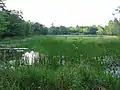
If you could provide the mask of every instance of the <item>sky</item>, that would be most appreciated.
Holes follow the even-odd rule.
[[[44,25],[49,27],[51,24],[53,22],[55,26],[63,25],[66,26],[86,25],[105,25],[107,24],[109,20],[113,19],[112,13],[113,13],[116,7],[120,6],[120,0],[7,0],[6,3],[7,8],[9,9],[22,10],[23,12],[23,16],[25,20],[30,20],[36,22],[40,22],[38,23],[44,24]]]

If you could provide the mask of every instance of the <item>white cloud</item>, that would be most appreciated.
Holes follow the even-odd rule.
[[[7,6],[9,9],[13,9],[22,10],[24,14],[23,17],[24,15],[25,20],[37,21],[48,26],[53,22],[55,22],[55,25],[63,25],[67,26],[72,25],[86,25],[99,24],[103,24],[101,25],[107,24],[108,20],[112,19],[112,13],[117,6],[119,5],[120,1],[118,0],[8,0],[7,2]]]

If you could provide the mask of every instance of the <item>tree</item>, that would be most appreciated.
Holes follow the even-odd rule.
[[[97,29],[98,27],[97,34],[102,35],[106,33],[104,28],[100,25],[98,25]]]
[[[113,33],[118,35],[119,33],[120,35],[120,23],[119,18],[115,17],[114,18],[114,22],[113,26],[114,30]],[[113,16],[118,15],[116,14],[120,14],[120,7],[118,7],[115,9],[115,13],[114,11]]]
[[[56,32],[56,28],[58,31],[58,27],[55,27],[53,23],[52,23],[50,28],[48,30],[48,34],[52,35],[56,35],[57,33]]]
[[[119,35],[120,33],[120,23],[116,17],[114,20],[114,27],[113,25],[114,29],[114,34]]]
[[[108,30],[106,30],[107,34],[110,35],[115,34],[114,29],[114,21],[110,20],[108,23],[108,28],[107,26]]]
[[[24,36],[29,36],[33,34],[33,28],[32,27],[33,23],[29,21],[25,21],[23,24],[23,31],[24,29],[23,33],[24,31]]]
[[[5,6],[6,8],[4,1],[7,1],[5,0],[0,0],[0,11],[5,11]]]
[[[4,8],[6,7],[4,1],[6,0],[0,0],[0,36],[2,36],[3,35],[6,30],[7,32],[7,26],[9,23],[8,19],[9,17],[9,16],[6,9]]]
[[[47,27],[46,27],[43,25],[37,22],[36,21],[33,25],[33,34],[40,35],[45,35],[49,32],[48,31]]]
[[[77,25],[76,27],[76,31],[79,33],[83,33],[83,28],[82,27]]]
[[[58,30],[59,33],[57,34],[64,34],[62,35],[68,34],[68,29],[64,26],[60,26]]]
[[[96,33],[98,29],[96,26],[93,26],[89,27],[89,33],[92,34],[96,34]]]
[[[22,17],[22,12],[20,11],[12,10],[8,11],[10,12],[9,15],[9,25],[7,25],[8,30],[7,31],[6,33],[13,34],[16,36],[23,36],[24,34],[23,26],[24,22],[23,18]]]
[[[48,28],[46,27],[45,26],[42,32],[43,35],[47,35],[48,33]]]
[[[12,10],[8,10],[4,8],[6,7],[4,1],[6,0],[0,0],[0,10],[1,8],[0,13],[0,35],[1,37],[16,36],[27,36],[36,34],[39,35],[44,35],[48,34],[48,28],[41,24],[37,22],[33,23],[33,22],[23,20],[22,14],[23,15],[22,11]]]
[[[118,6],[115,10],[114,14],[113,12],[112,15],[114,16],[118,14],[120,14],[120,6]],[[116,16],[115,19],[117,19]]]
[[[75,28],[71,26],[69,28],[68,26],[69,34],[73,34],[76,33]]]
[[[0,35],[4,34],[5,31],[7,31],[7,26],[9,23],[8,18],[10,17],[5,13],[7,12],[0,11]]]

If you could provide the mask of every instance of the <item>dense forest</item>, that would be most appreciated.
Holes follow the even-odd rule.
[[[7,9],[7,6],[6,8],[4,1],[6,0],[0,0],[0,34],[1,38],[10,37],[16,36],[25,37],[33,35],[77,35],[92,34],[97,35],[95,34],[102,35],[119,35],[120,33],[120,20],[119,22],[118,18],[114,18],[114,20],[111,20],[107,23],[109,24],[105,26],[97,25],[99,26],[94,25],[90,26],[82,26],[78,25],[75,27],[71,26],[67,27],[63,26],[55,26],[53,22],[51,25],[51,27],[49,27],[49,28],[42,24],[38,22],[32,22],[29,20],[30,21],[25,21],[23,17],[22,18],[23,13],[22,11],[12,10]],[[119,6],[116,10],[115,8],[115,12],[119,12],[120,10]],[[113,17],[115,14],[117,13],[113,13]]]

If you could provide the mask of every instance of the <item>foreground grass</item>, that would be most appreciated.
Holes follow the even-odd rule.
[[[99,87],[102,87],[107,89],[108,90],[119,90],[120,87],[119,86],[120,81],[119,77],[112,77],[111,74],[106,74],[102,71],[99,71],[99,69],[95,69],[95,68],[88,69],[88,67],[84,65],[79,65],[72,67],[60,67],[56,69],[49,69],[43,66],[39,67],[25,67],[17,68],[16,71],[12,71],[9,69],[7,69],[4,71],[1,70],[1,76],[3,77],[0,77],[1,81],[0,82],[1,87],[0,88],[2,90],[9,90],[7,89],[14,90],[50,90],[71,90],[69,89],[76,90],[96,90],[98,86]]]
[[[16,47],[26,47],[32,49],[33,49],[42,53],[48,54],[48,60],[45,64],[42,60],[40,64],[41,65],[28,67],[29,66],[16,67],[16,69],[15,70],[11,70],[8,64],[7,67],[8,68],[0,69],[0,89],[3,90],[9,90],[7,89],[14,90],[95,90],[99,87],[105,88],[107,90],[119,90],[120,88],[119,83],[120,85],[120,78],[117,76],[110,73],[106,73],[105,70],[107,66],[114,64],[113,61],[119,63],[120,47],[120,41],[119,37],[90,37],[70,36],[33,36],[35,37],[31,37],[19,40],[11,40],[10,43],[19,45]],[[65,60],[66,62],[64,66],[59,65],[58,63],[58,59],[59,58],[55,57],[59,55],[63,55],[65,56]],[[114,58],[115,59],[111,60],[110,56],[113,56]],[[105,56],[109,56],[106,59]]]

